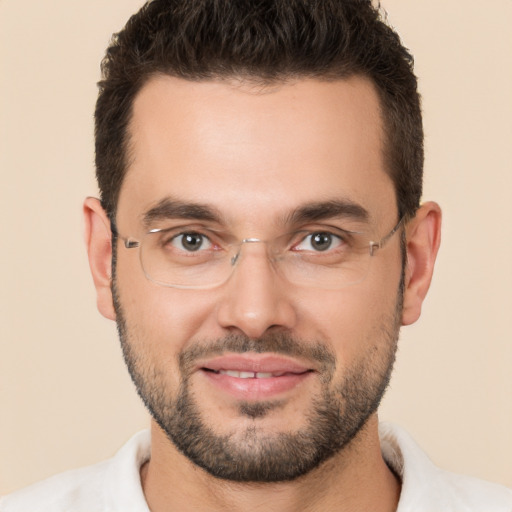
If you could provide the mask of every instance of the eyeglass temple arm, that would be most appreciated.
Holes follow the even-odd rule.
[[[132,239],[123,237],[119,233],[115,232],[116,233],[112,232],[121,240],[122,240],[124,245],[126,249],[130,249],[139,247],[140,246],[140,242]]]
[[[123,241],[124,246],[128,249],[135,248],[140,246],[140,242],[129,238],[123,237],[118,231],[114,221],[111,220],[110,226],[112,235],[117,238]]]
[[[140,246],[140,242],[133,240],[127,239],[123,239],[124,244],[127,249],[135,248]]]
[[[378,242],[370,241],[370,256],[373,256],[377,250],[383,247],[387,242],[401,227],[405,223],[406,215],[403,215],[393,229]]]

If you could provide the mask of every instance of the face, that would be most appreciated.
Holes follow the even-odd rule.
[[[138,391],[163,431],[180,452],[215,476],[240,481],[273,481],[293,479],[311,470],[330,457],[342,454],[376,409],[387,384],[394,358],[400,320],[402,261],[398,234],[373,256],[364,278],[349,286],[335,288],[289,281],[269,260],[264,243],[246,244],[228,280],[207,290],[164,287],[146,278],[139,261],[140,248],[127,249],[118,241],[113,293],[118,325],[126,361]],[[393,184],[383,168],[382,131],[377,96],[371,84],[361,78],[330,82],[305,80],[261,88],[234,82],[193,83],[161,76],[150,81],[136,97],[130,131],[131,138],[130,165],[120,193],[117,220],[118,232],[140,241],[148,229],[193,226],[194,230],[226,234],[235,239],[271,240],[285,233],[301,230],[323,232],[338,228],[367,232],[377,241],[389,232],[398,220]]]

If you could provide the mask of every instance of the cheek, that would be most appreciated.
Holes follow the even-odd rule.
[[[127,259],[119,259],[117,266],[117,285],[119,300],[132,343],[143,343],[161,355],[180,352],[190,340],[197,339],[201,330],[212,316],[213,305],[210,297],[204,292],[193,290],[182,290],[160,286],[148,280],[143,273],[137,258]]]
[[[310,339],[319,339],[329,343],[335,352],[340,367],[349,366],[354,362],[373,350],[376,344],[387,340],[385,333],[394,329],[400,277],[400,266],[392,265],[386,273],[380,269],[361,283],[339,290],[309,290],[307,297],[300,302],[301,328]]]

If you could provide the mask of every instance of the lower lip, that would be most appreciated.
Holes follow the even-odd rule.
[[[311,377],[312,372],[307,372],[299,374],[287,374],[279,377],[261,378],[238,378],[227,375],[204,370],[200,371],[209,381],[213,385],[237,399],[246,400],[263,400],[272,398],[295,388]]]

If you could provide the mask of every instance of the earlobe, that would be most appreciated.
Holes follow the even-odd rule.
[[[407,247],[407,264],[405,274],[404,301],[402,316],[402,325],[408,325],[414,323],[419,318],[423,301],[429,288],[432,277],[435,262],[441,239],[441,209],[435,202],[428,202],[421,206],[414,217],[408,224],[406,229]]]
[[[85,224],[85,239],[90,267],[97,295],[97,305],[98,309],[102,315],[109,319],[115,320],[116,317],[113,302],[111,288],[112,266],[112,252],[110,222],[98,199],[90,197],[85,200],[83,208]]]

